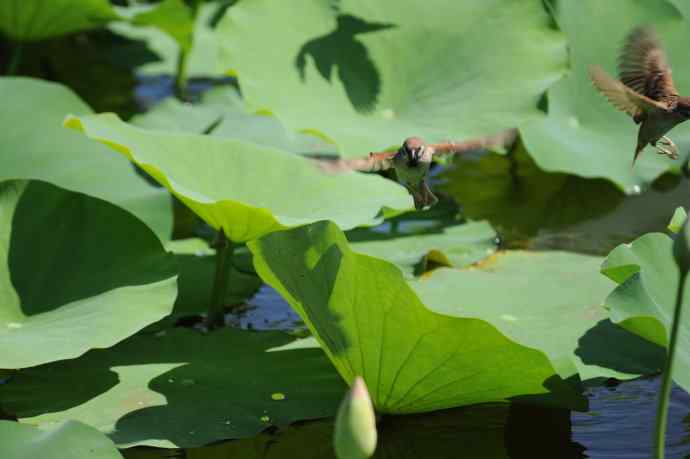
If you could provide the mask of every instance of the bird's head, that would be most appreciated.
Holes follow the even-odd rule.
[[[407,161],[408,166],[412,167],[417,166],[421,158],[424,151],[425,146],[425,142],[421,138],[417,137],[411,137],[406,139],[403,143],[401,147],[398,151],[398,155]]]

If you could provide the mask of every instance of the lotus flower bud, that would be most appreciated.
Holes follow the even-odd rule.
[[[354,381],[350,390],[342,401],[338,411],[335,424],[334,439],[335,452],[338,459],[366,459],[371,457],[375,452],[377,441],[376,419],[371,399],[363,379],[358,376]]]

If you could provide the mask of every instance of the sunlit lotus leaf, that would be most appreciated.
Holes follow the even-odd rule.
[[[231,240],[241,242],[251,240],[269,232],[295,225],[331,218],[342,228],[347,229],[360,225],[378,223],[387,209],[405,209],[411,207],[411,199],[405,189],[394,182],[375,175],[366,175],[353,172],[333,175],[324,174],[310,160],[284,151],[236,140],[207,136],[143,130],[124,123],[111,113],[97,116],[69,117],[66,126],[82,131],[86,136],[104,143],[121,153],[148,173],[214,228],[222,228]]]
[[[0,453],[4,459],[82,459],[86,458],[95,459],[123,459],[111,440],[94,428],[75,421],[68,421],[47,431],[41,430],[33,426],[9,421],[0,421]]]
[[[101,26],[112,20],[118,19],[118,16],[112,8],[108,0],[3,0],[0,4],[0,33],[4,34],[13,40],[22,41],[33,41],[94,28]]]
[[[670,323],[674,311],[680,274],[672,254],[673,240],[663,233],[651,233],[638,238],[630,244],[624,244],[613,250],[602,266],[601,271],[619,284],[606,300],[606,305],[611,308],[611,319],[623,327],[660,346],[668,346]],[[690,288],[686,283],[673,374],[674,381],[690,393],[690,314],[687,309],[690,302]]]
[[[334,146],[315,136],[291,132],[285,129],[278,119],[272,116],[252,114],[248,113],[240,96],[234,88],[225,86],[212,89],[204,93],[200,102],[196,104],[183,103],[171,97],[160,103],[144,114],[136,116],[131,120],[132,124],[149,129],[174,130],[182,132],[201,133],[209,130],[211,135],[229,138],[277,148],[296,153],[326,155],[335,155]]]
[[[177,328],[155,334],[137,335],[109,349],[92,351],[79,359],[22,370],[0,391],[0,402],[5,409],[18,415],[21,421],[47,428],[66,419],[75,419],[98,428],[122,448],[140,444],[161,447],[191,447],[204,445],[222,439],[251,437],[272,426],[284,427],[295,421],[333,416],[347,388],[324,354],[312,340],[297,340],[281,332],[253,332],[227,328],[206,335],[190,329]]]
[[[162,238],[169,238],[172,228],[172,214],[169,194],[164,190],[150,186],[132,167],[125,159],[108,149],[63,128],[61,124],[67,113],[88,114],[92,111],[70,90],[57,84],[26,78],[0,78],[0,94],[2,98],[3,108],[0,113],[0,180],[33,179],[49,182],[66,189],[82,193],[108,201],[131,212],[144,222]]]
[[[571,71],[569,75],[550,89],[548,95],[548,117],[544,120],[528,123],[521,127],[521,133],[528,150],[540,167],[546,170],[567,172],[586,177],[608,178],[627,192],[635,191],[668,169],[680,165],[690,145],[690,124],[682,125],[671,131],[670,137],[678,144],[681,157],[677,162],[658,155],[651,148],[647,148],[635,165],[631,168],[638,128],[628,115],[618,111],[599,93],[594,89],[587,74],[587,67],[592,64],[600,65],[612,75],[616,75],[616,64],[624,38],[632,28],[641,24],[653,25],[666,46],[673,71],[673,80],[681,94],[690,94],[690,65],[687,58],[687,39],[690,28],[677,10],[666,0],[613,0],[602,2],[598,0],[569,1],[557,0],[552,2],[556,21],[568,37]]]
[[[500,252],[472,267],[460,270],[442,268],[409,283],[425,305],[433,311],[456,317],[471,317],[486,320],[511,339],[525,346],[542,350],[550,359],[562,377],[567,378],[578,375],[583,380],[604,377],[629,378],[658,371],[664,360],[660,350],[610,322],[603,303],[613,284],[597,271],[602,259],[598,257],[555,251],[537,252],[509,251]]]
[[[437,231],[419,234],[394,234],[369,231],[370,240],[351,242],[351,246],[354,251],[383,259],[395,264],[402,270],[404,274],[409,276],[416,272],[423,272],[425,267],[431,263],[451,267],[462,267],[478,261],[492,254],[496,249],[496,234],[492,227],[486,222],[471,222],[466,224],[443,228]]]
[[[109,347],[170,313],[177,293],[175,259],[165,252],[156,236],[142,223],[125,211],[108,203],[80,194],[65,191],[41,182],[31,182],[22,194],[16,182],[2,182],[0,193],[0,316],[0,368],[23,368],[63,359],[74,358],[93,348]]]
[[[291,130],[313,132],[335,141],[343,156],[358,156],[394,145],[411,135],[418,135],[430,141],[490,134],[542,116],[538,103],[545,90],[562,76],[566,68],[566,46],[563,35],[553,27],[541,1],[484,0],[419,2],[412,0],[342,0],[336,3],[314,0],[283,2],[258,0],[241,2],[229,9],[218,27],[223,66],[239,78],[243,96],[252,111],[273,113]],[[279,39],[266,31],[280,31]]]
[[[248,244],[254,254],[255,266],[262,279],[280,292],[301,317],[318,340],[342,376],[349,382],[360,374],[365,380],[376,409],[384,413],[407,413],[422,412],[484,402],[517,399],[548,401],[573,408],[582,408],[587,405],[570,384],[561,379],[545,354],[512,341],[487,321],[476,318],[461,318],[438,314],[427,309],[404,279],[399,269],[389,262],[352,252],[343,234],[332,222],[319,223],[270,234]],[[454,295],[462,295],[460,289]]]
[[[183,0],[163,0],[150,8],[136,14],[129,20],[134,24],[140,26],[152,26],[170,35],[184,52],[191,51],[194,27],[194,18],[192,9],[187,6]]]

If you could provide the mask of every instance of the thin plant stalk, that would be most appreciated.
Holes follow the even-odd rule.
[[[189,100],[187,89],[187,69],[188,51],[184,49],[180,49],[178,56],[176,73],[175,78],[175,94],[178,99],[185,102]]]
[[[222,228],[218,232],[213,245],[216,251],[216,265],[215,276],[210,305],[206,319],[206,325],[208,329],[218,328],[224,324],[224,301],[228,286],[228,277],[229,269],[232,264],[234,249],[232,242],[227,239]]]
[[[18,72],[20,64],[22,59],[23,51],[23,45],[20,43],[16,43],[14,46],[7,70],[7,75],[14,75]]]
[[[685,284],[687,279],[688,271],[681,269],[674,313],[672,322],[666,362],[664,368],[661,389],[658,402],[655,437],[655,459],[664,459],[665,455],[665,442],[667,423],[669,402],[672,385],[672,377],[673,365],[679,331]]]

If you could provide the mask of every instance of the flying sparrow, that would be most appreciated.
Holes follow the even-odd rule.
[[[399,150],[371,153],[366,157],[331,161],[319,160],[318,165],[325,172],[334,173],[352,170],[369,171],[385,170],[391,168],[395,169],[397,178],[408,190],[413,197],[415,208],[419,209],[433,205],[438,201],[431,190],[426,180],[432,160],[436,155],[457,154],[481,149],[506,147],[515,141],[518,132],[514,129],[510,129],[496,135],[459,142],[448,142],[432,144],[428,144],[418,137],[411,137],[405,140]]]
[[[601,67],[595,65],[589,66],[589,75],[594,85],[616,108],[629,114],[636,124],[640,124],[637,145],[634,153],[633,164],[648,143],[655,147],[658,153],[666,155],[672,159],[678,159],[678,148],[665,134],[678,124],[690,119],[690,98],[679,96],[671,77],[671,70],[659,40],[651,27],[637,27],[628,34],[619,58],[618,70],[620,81],[607,74]],[[656,144],[664,144],[668,149]]]

